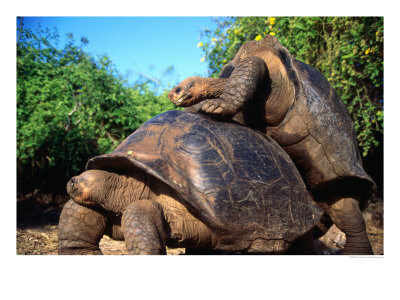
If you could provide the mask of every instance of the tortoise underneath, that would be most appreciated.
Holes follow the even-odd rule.
[[[71,179],[66,186],[72,199],[67,202],[60,216],[58,254],[101,254],[98,244],[104,233],[117,240],[124,240],[131,254],[166,254],[166,246],[215,251],[269,254],[281,254],[289,250],[304,253],[312,253],[311,231],[321,218],[322,211],[312,199],[296,168],[286,153],[269,137],[243,126],[213,120],[200,115],[178,111],[170,111],[151,119],[126,139],[112,152],[89,160],[84,173]],[[296,249],[290,246],[298,244]]]

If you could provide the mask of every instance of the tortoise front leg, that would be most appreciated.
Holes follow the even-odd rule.
[[[99,243],[105,231],[106,225],[106,217],[98,212],[89,208],[76,203],[72,200],[69,200],[65,205],[61,213],[58,228],[58,254],[68,254],[66,255],[75,254],[79,255],[86,254],[102,254],[99,247]]]
[[[220,97],[216,99],[211,99],[201,102],[202,104],[201,110],[207,114],[224,117],[231,117],[243,109],[246,103],[252,100],[255,100],[257,93],[261,93],[261,89],[266,87],[268,76],[268,70],[266,64],[261,58],[255,56],[246,58],[239,62],[235,67]]]
[[[145,254],[149,255],[166,254],[166,239],[168,234],[161,205],[155,201],[147,200],[141,200],[132,203],[127,207],[122,216],[122,227],[125,239],[126,246],[131,254]]]
[[[367,234],[365,222],[357,200],[352,198],[342,198],[325,208],[333,223],[342,231],[346,234],[346,242],[343,253],[349,255],[372,255],[374,254]]]

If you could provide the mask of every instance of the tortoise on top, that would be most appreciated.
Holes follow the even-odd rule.
[[[348,236],[344,252],[348,254],[373,254],[365,229],[365,225],[359,205],[365,206],[375,188],[375,184],[363,169],[354,128],[348,112],[338,95],[320,72],[291,56],[287,49],[280,44],[275,37],[268,36],[261,41],[249,41],[242,46],[233,60],[223,67],[220,78],[211,78],[189,77],[170,91],[169,98],[175,105],[186,107],[187,111],[204,113],[219,119],[232,119],[263,132],[275,139],[292,158],[318,202],[336,225]]]
[[[310,251],[312,247],[311,229],[319,222],[323,210],[314,203],[298,171],[289,157],[276,142],[262,134],[243,126],[218,122],[200,115],[177,111],[171,111],[151,119],[131,135],[111,153],[90,159],[87,164],[87,170],[69,181],[67,189],[72,199],[64,206],[59,223],[59,254],[100,254],[99,242],[104,233],[115,239],[125,239],[126,245],[132,254],[165,254],[165,246],[196,248],[208,250],[237,251],[245,253],[284,253],[295,240],[298,246],[305,245],[297,251]]]

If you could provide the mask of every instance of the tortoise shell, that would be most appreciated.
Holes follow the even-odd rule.
[[[239,232],[249,234],[249,239],[255,236],[267,239],[283,240],[291,242],[311,229],[319,220],[322,214],[320,207],[314,203],[298,171],[290,158],[274,140],[263,134],[243,126],[217,121],[201,115],[180,111],[169,111],[150,120],[123,141],[113,152],[90,159],[85,169],[101,169],[118,172],[122,169],[140,168],[173,188],[177,193],[178,199],[191,213],[215,232],[231,235]]]
[[[269,134],[273,136],[294,161],[305,176],[305,180],[314,191],[321,190],[330,185],[346,190],[355,188],[357,193],[362,194],[362,206],[369,199],[376,186],[374,182],[364,169],[358,147],[356,134],[353,123],[346,107],[332,87],[322,74],[315,69],[293,58],[292,70],[296,70],[298,79],[294,80],[298,86],[294,103],[279,126],[266,130]],[[296,138],[296,143],[290,143],[292,135]]]

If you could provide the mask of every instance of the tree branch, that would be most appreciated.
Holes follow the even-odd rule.
[[[68,113],[68,122],[66,128],[65,126],[65,131],[66,133],[78,124],[81,120],[79,119],[71,126],[72,119],[72,115],[76,112],[78,108],[81,104],[81,102],[78,102],[70,113]]]

